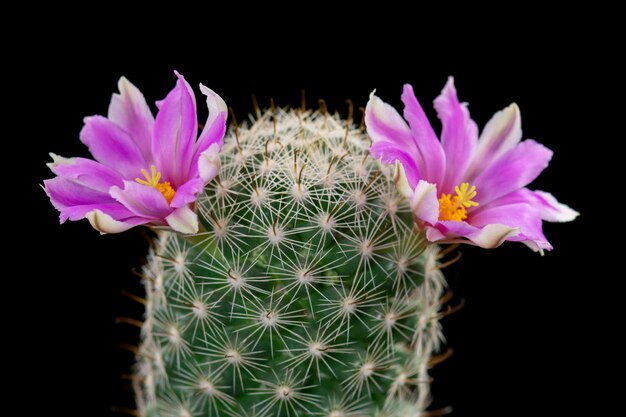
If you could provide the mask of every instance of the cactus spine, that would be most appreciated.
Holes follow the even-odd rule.
[[[415,229],[409,207],[395,189],[393,172],[367,156],[369,140],[363,131],[336,115],[310,110],[278,109],[266,112],[230,131],[221,154],[223,169],[198,201],[197,210],[204,231],[190,238],[160,231],[143,271],[147,295],[146,312],[135,382],[140,415],[154,417],[241,416],[324,416],[329,417],[420,416],[430,401],[428,365],[442,338],[437,317],[445,281],[436,264],[437,247],[426,245]]]

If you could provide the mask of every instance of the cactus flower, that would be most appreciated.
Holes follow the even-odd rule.
[[[370,150],[372,157],[381,158],[383,163],[396,164],[396,180],[399,191],[409,199],[417,222],[424,230],[428,241],[447,243],[457,242],[474,244],[486,248],[498,247],[504,241],[521,241],[537,252],[553,249],[542,232],[542,221],[564,222],[573,220],[578,213],[555,199],[551,194],[541,191],[532,191],[526,187],[546,168],[552,156],[552,151],[533,140],[522,140],[520,109],[513,104],[495,114],[487,124],[479,137],[477,125],[470,117],[466,104],[459,102],[452,78],[450,78],[439,97],[435,99],[434,106],[442,123],[441,141],[436,135],[414,93],[411,85],[405,85],[402,97],[404,105],[404,118],[391,106],[372,93],[366,109],[367,130],[373,142]]]
[[[53,154],[53,162],[48,165],[57,177],[44,181],[44,188],[52,203],[60,212],[60,221],[88,219],[93,227],[103,233],[117,233],[142,224],[169,228],[182,233],[195,233],[199,229],[194,207],[197,196],[208,182],[216,176],[220,165],[219,154],[225,133],[226,109],[224,101],[210,89],[201,85],[200,89],[206,96],[210,115],[199,138],[195,95],[182,75],[176,73],[179,80],[163,101],[157,102],[158,114],[154,118],[141,92],[123,76],[118,83],[120,94],[113,94],[107,117],[99,116],[87,117],[79,138],[89,149],[95,160],[80,158],[63,158]]]

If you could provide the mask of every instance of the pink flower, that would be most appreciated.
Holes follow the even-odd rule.
[[[402,97],[404,105],[404,120],[396,110],[372,93],[366,109],[366,126],[373,143],[369,153],[375,158],[381,158],[383,163],[396,163],[398,189],[409,199],[418,224],[423,227],[428,241],[446,243],[457,242],[474,244],[484,248],[498,247],[505,240],[523,242],[535,251],[552,250],[542,231],[542,221],[563,222],[574,220],[578,213],[555,199],[551,194],[526,188],[547,166],[553,152],[533,140],[522,140],[520,110],[515,103],[496,113],[487,124],[479,138],[477,125],[470,117],[466,104],[459,102],[452,77],[433,104],[443,125],[440,142],[415,96],[411,85],[405,85]]]
[[[219,155],[225,132],[226,106],[223,100],[211,90],[201,85],[200,89],[207,97],[209,116],[202,133],[197,137],[198,129],[195,95],[184,77],[176,72],[178,81],[163,101],[157,102],[158,115],[154,118],[141,92],[123,76],[118,83],[120,93],[112,96],[107,117],[93,116],[85,118],[85,124],[80,133],[80,139],[89,149],[95,160],[80,158],[62,158],[52,154],[53,162],[48,165],[57,177],[44,181],[46,191],[52,203],[60,212],[60,223],[87,218],[95,229],[103,233],[117,233],[142,224],[167,227],[182,233],[195,233],[198,229],[198,220],[193,208],[198,195],[207,183],[217,175],[220,165]]]

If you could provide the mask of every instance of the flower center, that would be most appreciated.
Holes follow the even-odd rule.
[[[169,206],[176,193],[168,181],[159,182],[161,177],[161,173],[157,171],[155,166],[152,164],[150,174],[144,168],[141,171],[145,178],[145,180],[138,178],[134,179],[139,183],[156,189],[164,196]]]
[[[463,183],[459,186],[455,186],[456,195],[452,198],[451,194],[442,194],[439,200],[439,220],[464,221],[467,217],[467,213],[466,208],[479,205],[478,202],[473,201],[476,195],[476,186],[469,187],[469,183]]]

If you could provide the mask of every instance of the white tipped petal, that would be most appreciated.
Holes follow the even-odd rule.
[[[221,165],[219,154],[219,146],[217,143],[213,143],[208,149],[201,153],[198,162],[198,167],[200,176],[205,184],[209,182],[216,177],[219,172]]]
[[[62,164],[72,164],[75,162],[75,158],[67,158],[57,155],[53,153],[49,153],[50,158],[51,157],[53,161],[49,163],[45,164],[53,171],[55,167]]]
[[[436,242],[441,241],[446,239],[445,235],[443,235],[440,231],[433,227],[426,227],[426,237],[428,241],[432,242]]]
[[[398,161],[396,161],[394,179],[398,192],[407,198],[411,198],[413,194],[413,190],[410,186],[403,165]]]
[[[85,217],[88,219],[93,228],[100,232],[101,234],[114,233],[119,233],[127,230],[135,226],[134,225],[127,223],[115,220],[109,215],[99,210],[94,210],[87,213]]]
[[[542,191],[533,191],[534,195],[537,197],[538,207],[540,211],[542,219],[551,222],[567,222],[572,221],[580,214],[568,206],[557,201],[557,199],[550,193]]]
[[[479,139],[473,161],[466,174],[466,178],[471,180],[478,176],[485,167],[491,164],[502,155],[517,145],[522,138],[521,119],[520,111],[518,105],[514,103],[504,109],[496,112],[486,125]]]
[[[209,110],[209,118],[206,123],[206,126],[210,126],[218,115],[223,112],[229,111],[225,102],[219,95],[209,88],[200,83],[200,89],[203,94],[207,97],[207,106]]]
[[[198,219],[196,214],[189,206],[185,206],[175,210],[169,215],[165,219],[169,226],[175,231],[185,234],[193,234],[198,232],[199,228]]]
[[[521,116],[519,108],[515,102],[502,110],[494,114],[494,115],[485,126],[480,138],[478,151],[489,154],[494,158],[514,147],[522,138],[521,120]]]
[[[365,121],[368,133],[374,143],[381,142],[389,142],[405,148],[414,144],[411,130],[400,114],[390,105],[384,102],[375,95],[375,89],[371,94],[365,110]],[[409,149],[404,150],[409,152]]]
[[[500,246],[506,239],[519,233],[519,228],[511,227],[500,224],[490,224],[485,226],[477,232],[467,236],[467,238],[477,245],[483,248],[494,248]]]
[[[437,189],[436,185],[427,182],[423,180],[420,180],[415,189],[413,195],[410,205],[413,212],[417,218],[433,225],[437,223],[439,216],[439,202],[437,198]]]

